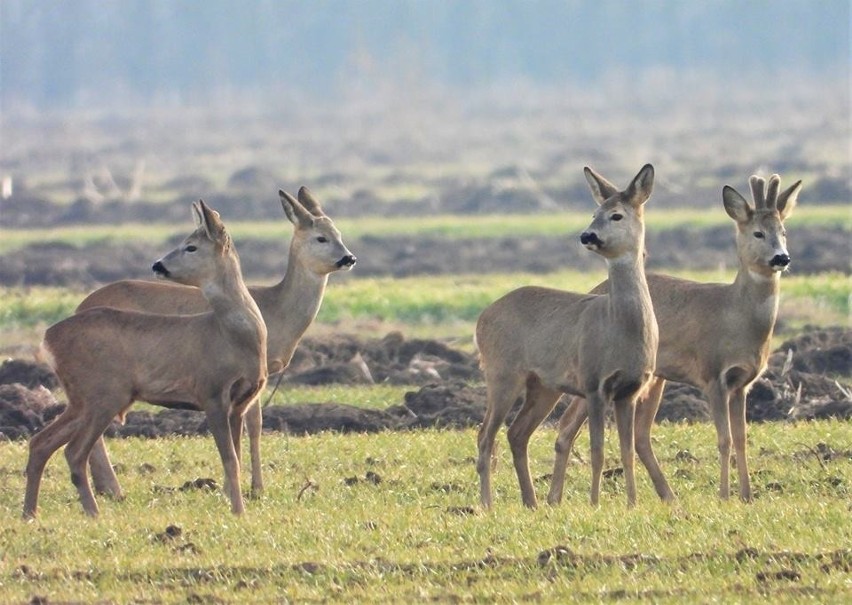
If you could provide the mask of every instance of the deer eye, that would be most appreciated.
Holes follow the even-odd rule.
[[[616,213],[609,218],[614,221],[618,221],[622,220],[623,216],[622,214]]]
[[[188,245],[185,249],[186,252],[193,252],[197,251],[197,247],[194,245]]]
[[[318,236],[316,239],[317,242],[322,243],[327,243],[328,241],[328,239],[326,237],[322,236]]]
[[[759,239],[763,239],[765,238],[765,234],[764,233],[760,231],[757,231],[753,234],[755,238]]]

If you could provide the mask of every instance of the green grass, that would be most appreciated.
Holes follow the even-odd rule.
[[[121,502],[100,498],[101,516],[96,521],[83,517],[61,453],[52,458],[42,485],[40,517],[34,522],[19,521],[26,447],[22,442],[0,443],[0,602],[25,603],[37,595],[54,602],[481,602],[555,602],[649,600],[656,602],[848,602],[852,595],[848,572],[852,561],[852,525],[848,521],[852,476],[849,454],[820,462],[809,449],[821,442],[839,450],[852,444],[852,422],[754,424],[750,432],[752,478],[758,496],[752,505],[718,501],[715,437],[712,425],[660,425],[655,432],[656,451],[680,499],[676,506],[661,505],[640,468],[638,507],[626,511],[622,480],[606,479],[599,509],[588,505],[588,465],[580,462],[570,465],[564,504],[532,511],[522,508],[507,446],[500,448],[494,509],[486,514],[478,509],[474,430],[296,437],[266,434],[263,446],[267,490],[261,500],[249,500],[243,518],[232,517],[220,491],[178,490],[186,481],[208,476],[221,483],[221,467],[211,438],[108,441],[127,499]],[[531,442],[531,465],[540,497],[546,492],[552,457],[553,429],[539,429]],[[617,465],[615,434],[607,431],[607,469]],[[588,438],[583,435],[577,448],[587,460]],[[686,450],[700,461],[691,463],[677,453]],[[166,537],[169,525],[179,529],[179,536]],[[367,473],[375,473],[381,482],[367,481]]]
[[[444,215],[416,217],[391,217],[371,216],[360,218],[344,218],[334,221],[345,237],[350,240],[368,235],[378,237],[411,236],[427,236],[451,238],[489,238],[513,236],[557,236],[577,233],[587,226],[592,210],[591,205],[588,211],[562,211],[553,213],[508,215],[504,214],[466,216]],[[191,226],[188,215],[184,226],[165,224],[86,225],[35,229],[0,229],[0,253],[7,253],[34,243],[57,242],[78,246],[101,242],[116,242],[141,241],[157,245],[165,243],[169,238],[185,235]],[[729,218],[717,208],[702,209],[668,209],[647,213],[646,222],[649,230],[665,230],[685,227],[700,228],[732,224]],[[229,220],[228,227],[238,245],[244,239],[274,240],[281,239],[288,241],[292,230],[282,214],[281,221],[247,221]],[[839,226],[852,231],[852,213],[844,206],[799,207],[790,222],[791,227],[808,225]]]
[[[588,291],[606,276],[602,269],[587,273],[570,270],[545,275],[526,273],[430,276],[403,278],[353,278],[329,285],[317,321],[318,325],[349,332],[363,329],[373,336],[382,336],[387,329],[403,329],[407,336],[453,338],[462,346],[469,346],[476,318],[486,306],[510,290],[528,284],[544,285],[575,291]],[[852,298],[852,279],[842,274],[827,273],[814,275],[789,275],[782,278],[779,318],[792,328],[804,325],[848,325]],[[0,288],[0,337],[9,346],[13,331],[26,330],[24,337],[33,340],[41,337],[37,332],[73,312],[86,293],[65,288]],[[671,274],[706,282],[731,282],[733,271],[690,271]]]

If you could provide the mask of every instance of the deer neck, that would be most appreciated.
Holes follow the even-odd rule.
[[[242,279],[238,261],[230,260],[230,265],[226,270],[219,273],[216,278],[201,286],[201,291],[208,302],[217,320],[224,329],[225,333],[240,342],[255,343],[259,342],[264,346],[266,341],[266,328],[259,309]]]
[[[272,287],[272,291],[267,303],[270,308],[263,310],[269,334],[268,355],[270,359],[281,360],[284,366],[287,365],[298,342],[315,318],[321,305],[328,278],[327,274],[320,275],[304,266],[299,260],[298,255],[291,255],[285,276],[282,281]]]
[[[622,333],[645,334],[652,326],[656,328],[656,322],[644,269],[644,259],[642,253],[635,253],[608,260],[609,298],[609,314],[614,328]]]
[[[780,273],[765,275],[752,271],[742,263],[731,288],[734,298],[738,306],[748,318],[750,327],[766,340],[771,336],[777,316],[779,299],[780,283]]]

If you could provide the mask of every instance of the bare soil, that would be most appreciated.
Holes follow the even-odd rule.
[[[407,339],[397,331],[378,339],[363,339],[347,335],[304,339],[282,381],[282,390],[296,384],[357,384],[388,383],[412,386],[402,400],[384,409],[363,409],[342,401],[268,406],[262,411],[265,430],[304,434],[322,431],[369,432],[385,430],[408,430],[427,427],[460,428],[480,425],[484,414],[485,390],[475,357],[436,340]],[[771,357],[768,370],[755,384],[748,398],[748,420],[752,422],[828,418],[852,419],[852,329],[836,327],[825,329],[810,329],[783,344]],[[60,413],[64,406],[56,397],[58,390],[56,378],[48,368],[23,360],[8,360],[0,366],[0,434],[9,439],[27,439]],[[207,434],[207,425],[203,412],[175,409],[152,413],[145,411],[129,412],[125,425],[112,424],[106,435],[115,437],[138,436],[152,438],[170,435]],[[686,385],[669,384],[656,421],[702,422],[710,419],[705,401],[698,390]],[[566,403],[561,400],[547,422],[556,422]]]

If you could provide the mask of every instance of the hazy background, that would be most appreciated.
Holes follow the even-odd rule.
[[[231,188],[240,171],[252,170],[258,186],[313,184],[330,200],[415,201],[446,199],[468,182],[490,183],[508,176],[543,189],[555,200],[583,194],[581,166],[586,163],[626,181],[646,161],[657,165],[663,199],[689,191],[716,204],[723,179],[742,186],[753,171],[778,171],[786,178],[806,178],[806,194],[827,202],[848,202],[850,171],[850,0],[561,0],[331,0],[299,1],[245,0],[0,0],[0,175],[14,179],[16,191],[63,203],[79,199],[169,200],[177,195],[168,188],[181,178],[186,196]]]

